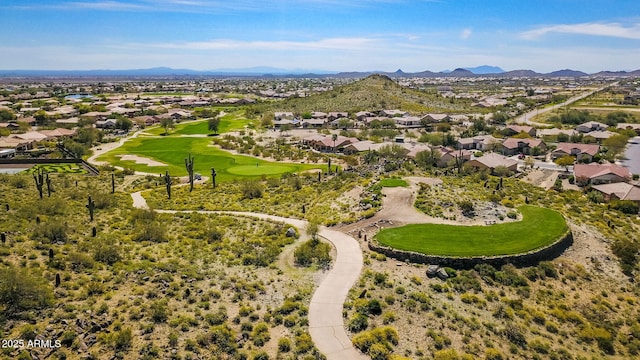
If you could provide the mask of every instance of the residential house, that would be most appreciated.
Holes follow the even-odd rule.
[[[633,201],[640,205],[640,186],[623,182],[615,183],[596,185],[592,186],[593,189],[603,194],[605,201],[618,200],[626,200]]]
[[[274,115],[274,119],[275,121],[282,120],[292,120],[294,119],[294,115],[293,112],[275,112]]]
[[[116,119],[107,119],[105,120],[98,120],[95,122],[95,126],[96,128],[107,129],[115,129],[116,125]]]
[[[390,145],[390,142],[384,143],[376,143],[372,141],[368,140],[353,142],[345,146],[342,150],[344,154],[350,155],[368,151],[377,151],[382,147],[386,145]]]
[[[315,111],[311,113],[312,120],[313,119],[326,119],[328,116],[328,114],[324,112]]]
[[[579,125],[575,128],[578,132],[583,133],[589,133],[593,131],[603,131],[607,129],[608,125],[598,122],[592,121],[590,121]]]
[[[0,149],[14,149],[18,152],[23,152],[32,148],[34,141],[10,137],[0,137]]]
[[[612,136],[617,135],[616,133],[609,131],[604,130],[606,131],[593,131],[586,134],[584,135],[586,136],[590,136],[596,139],[597,142],[600,143],[605,140]]]
[[[371,117],[375,115],[371,113],[366,111],[360,111],[355,114],[357,120],[360,121],[364,121],[369,117]]]
[[[329,121],[332,121],[343,118],[348,118],[348,112],[329,112],[328,116],[327,117]]]
[[[402,117],[407,116],[410,114],[408,112],[395,109],[397,110],[381,110],[379,115],[390,118],[397,117]]]
[[[530,126],[520,125],[509,125],[505,128],[507,136],[512,136],[517,135],[523,132],[531,136],[531,137],[535,137],[536,135],[536,131],[537,131],[534,127]]]
[[[480,170],[489,169],[492,173],[496,167],[503,166],[512,172],[516,172],[518,163],[517,161],[499,154],[495,153],[487,153],[480,157],[476,157],[468,161],[466,165]]]
[[[461,161],[463,163],[469,161],[473,155],[470,151],[462,149],[457,150],[452,148],[439,146],[433,149],[441,155],[437,163],[437,167],[445,167],[449,166],[457,161]]]
[[[139,124],[137,125],[150,126],[158,123],[161,121],[157,117],[149,115],[142,115],[144,116],[139,116],[135,117],[132,119],[134,123]]]
[[[554,160],[563,156],[569,155],[576,157],[577,162],[586,162],[588,163],[593,161],[593,157],[598,154],[600,150],[600,146],[597,144],[568,143],[558,143],[557,148],[550,153],[551,159]]]
[[[326,118],[312,119],[306,119],[302,120],[301,124],[303,128],[321,128],[325,126],[327,120]]]
[[[503,155],[512,156],[518,154],[522,154],[529,155],[532,153],[532,149],[537,148],[542,152],[546,152],[546,145],[543,141],[539,139],[525,138],[506,138],[498,147],[498,151],[502,152]]]
[[[61,139],[68,138],[73,136],[78,132],[75,130],[68,129],[62,128],[55,128],[57,129],[49,130],[41,130],[38,132],[46,136],[50,139],[52,138],[57,139]]]
[[[423,151],[433,151],[432,147],[428,145],[424,144],[417,144],[417,145],[410,149],[406,156],[410,158],[415,160],[417,154]]]
[[[447,121],[451,120],[451,119],[450,115],[446,114],[427,114],[422,118],[426,121],[433,123],[447,122]]]
[[[564,134],[568,136],[573,136],[579,133],[575,130],[571,129],[564,129],[552,128],[550,129],[541,129],[537,130],[537,137],[557,136],[561,134]]]
[[[421,120],[419,117],[411,116],[405,116],[403,117],[397,117],[393,118],[393,120],[398,127],[403,127],[410,128],[421,127]]]
[[[46,140],[48,139],[48,136],[39,132],[35,131],[32,131],[21,134],[13,134],[8,137],[27,141],[36,142]]]
[[[637,135],[640,135],[640,124],[628,123],[619,123],[616,128],[618,129],[631,130],[635,131]]]
[[[480,135],[470,138],[460,138],[458,141],[458,149],[474,150],[478,150],[482,151],[493,150],[501,144],[501,140],[490,135]]]
[[[613,164],[601,164],[592,163],[588,164],[576,164],[573,169],[575,178],[577,184],[583,186],[589,184],[593,185],[610,183],[627,182],[631,180],[632,176],[630,172],[627,168]]]
[[[338,151],[351,144],[359,141],[358,139],[341,136],[337,136],[335,142],[332,136],[328,135],[315,134],[306,138],[302,139],[303,144],[305,144],[319,151]]]

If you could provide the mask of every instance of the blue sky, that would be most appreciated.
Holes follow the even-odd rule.
[[[201,0],[1,0],[0,5],[0,69],[46,69],[51,70],[134,69],[164,66],[200,70],[247,68],[261,66],[294,69],[340,71],[435,71],[488,64],[508,70],[527,69],[544,72],[568,68],[589,72],[640,69],[640,3],[636,0],[366,0],[276,0],[272,1],[240,0],[215,1]]]

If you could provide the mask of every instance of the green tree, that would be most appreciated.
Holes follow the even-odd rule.
[[[121,117],[116,120],[116,125],[115,125],[117,129],[120,129],[125,131],[129,131],[133,126],[133,122],[128,118],[124,117]]]
[[[221,121],[219,117],[216,116],[216,117],[209,118],[208,123],[208,127],[209,131],[213,131],[216,134],[218,134],[220,122]]]
[[[16,115],[10,110],[8,109],[0,109],[0,122],[8,122],[8,121],[16,119]]]
[[[169,128],[173,129],[175,126],[173,119],[174,118],[168,117],[163,117],[160,122],[160,124],[164,129],[164,135],[166,135],[168,134],[168,130]]]
[[[574,165],[575,159],[573,156],[567,155],[565,155],[555,160],[555,162],[557,165],[565,167],[565,170],[568,170],[568,166]]]
[[[34,117],[38,125],[46,125],[49,120],[49,115],[43,110],[38,110],[34,115]]]
[[[424,150],[417,153],[415,160],[418,166],[424,169],[428,169],[432,167],[437,165],[441,157],[440,152],[436,151],[428,150]]]
[[[615,159],[625,148],[629,139],[629,137],[623,134],[618,134],[610,137],[602,141],[602,145],[607,148],[607,155],[611,157],[611,159]]]

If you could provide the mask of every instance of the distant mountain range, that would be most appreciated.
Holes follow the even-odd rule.
[[[335,72],[320,70],[282,69],[270,67],[259,67],[236,69],[223,69],[202,71],[187,69],[177,69],[166,67],[161,67],[142,69],[106,70],[0,70],[0,78],[93,78],[116,77],[139,78],[178,78],[201,77],[263,77],[282,78],[298,77],[296,78],[313,77],[319,78],[326,77],[360,78],[375,74],[382,74],[394,78],[421,77],[582,77],[586,76],[601,77],[640,77],[640,69],[633,71],[603,71],[593,74],[567,69],[546,73],[539,73],[532,70],[519,70],[505,71],[499,67],[483,65],[478,67],[460,68],[449,71],[434,72],[427,70],[419,72],[407,73],[400,70],[393,72],[370,71],[366,72]]]

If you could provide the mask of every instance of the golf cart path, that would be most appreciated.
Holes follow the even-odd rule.
[[[324,227],[319,227],[319,235],[332,243],[336,250],[336,258],[334,264],[312,296],[309,308],[309,331],[315,345],[329,360],[358,359],[369,359],[364,355],[354,347],[345,330],[342,313],[345,300],[349,291],[360,275],[363,265],[363,257],[358,241],[347,234]],[[259,213],[226,211],[194,211],[154,210],[161,213],[196,212],[206,214],[230,214],[288,223],[301,229],[307,227],[307,221]],[[150,209],[140,191],[131,194],[134,208]]]

